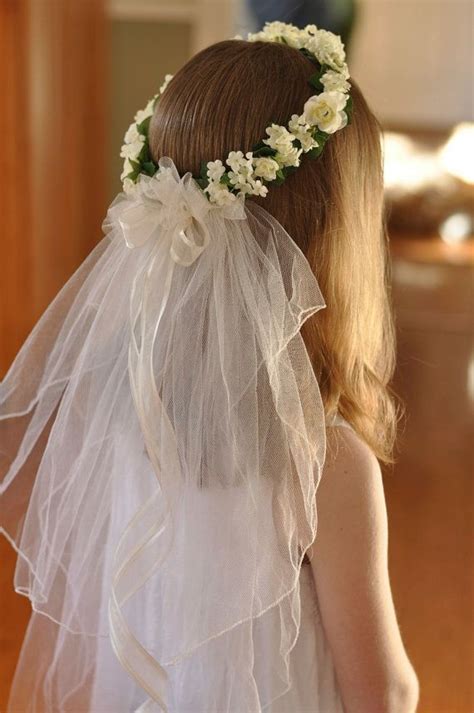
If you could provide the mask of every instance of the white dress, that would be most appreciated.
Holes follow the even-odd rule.
[[[147,698],[143,691],[124,671],[113,652],[108,637],[88,640],[72,635],[41,614],[34,612],[29,625],[17,671],[17,677],[13,686],[8,713],[136,713],[140,713]],[[266,671],[265,665],[271,666],[276,648],[279,644],[277,621],[271,617],[278,616],[278,608],[253,622],[257,656],[253,670],[259,693],[263,700],[270,701],[258,710],[267,713],[344,713],[332,657],[320,612],[311,564],[303,562],[300,575],[301,616],[299,634],[289,657],[291,689],[271,701],[275,678],[270,669]],[[170,713],[209,713],[193,707],[193,691],[180,691],[179,703],[170,705]],[[147,616],[143,618],[137,610],[137,626],[144,636],[153,636]],[[329,424],[351,427],[339,415]],[[38,688],[39,680],[49,681],[45,688],[49,703],[44,701],[44,691]],[[77,673],[80,667],[87,672],[87,660],[92,666],[87,675]],[[153,705],[145,710],[155,713],[162,709]],[[254,711],[232,709],[232,713],[257,713]],[[56,649],[58,642],[57,636],[62,640],[60,649]],[[55,656],[55,650],[61,650],[61,657]],[[38,659],[38,645],[43,653]],[[91,685],[85,680],[90,676]]]

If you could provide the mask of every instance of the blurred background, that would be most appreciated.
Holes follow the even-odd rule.
[[[302,26],[311,23],[340,34],[346,45],[349,68],[384,127],[386,205],[393,264],[393,296],[398,332],[398,364],[394,386],[406,403],[407,415],[400,432],[396,466],[383,472],[389,518],[389,550],[391,579],[402,635],[421,684],[420,713],[469,713],[472,709],[472,519],[474,362],[473,347],[474,179],[473,70],[473,3],[463,0],[0,0],[0,67],[1,105],[0,200],[2,257],[0,271],[0,370],[3,375],[39,315],[101,236],[101,223],[109,203],[120,189],[122,138],[134,115],[159,88],[166,73],[174,73],[194,52],[216,41],[259,29],[265,20],[282,20]],[[5,707],[9,685],[29,613],[29,603],[11,591],[15,556],[1,537],[0,627],[0,712]]]

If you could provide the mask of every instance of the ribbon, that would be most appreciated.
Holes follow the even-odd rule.
[[[240,197],[231,203],[222,206],[211,203],[189,172],[181,178],[172,160],[163,156],[159,161],[159,169],[153,177],[141,173],[137,182],[128,193],[121,193],[111,205],[103,225],[105,231],[110,224],[118,226],[128,247],[132,249],[142,247],[152,238],[169,239],[169,254],[175,263],[185,266],[190,266],[210,243],[210,234],[208,223],[212,215],[218,213],[221,217],[231,219],[245,219],[244,198]]]

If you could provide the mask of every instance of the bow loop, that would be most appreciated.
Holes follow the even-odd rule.
[[[210,243],[210,234],[207,224],[211,213],[222,218],[241,220],[246,218],[243,200],[237,198],[230,204],[222,206],[211,204],[192,176],[189,171],[181,178],[172,160],[166,156],[159,160],[159,169],[153,177],[141,174],[130,192],[120,194],[110,207],[103,229],[107,229],[111,223],[119,226],[128,248],[140,248],[151,239],[168,239],[170,243],[169,254],[176,263],[185,266],[190,266]]]

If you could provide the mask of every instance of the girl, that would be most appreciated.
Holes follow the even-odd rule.
[[[397,412],[389,384],[394,369],[394,329],[389,297],[389,266],[382,211],[383,191],[380,128],[348,70],[338,38],[317,28],[270,23],[261,33],[214,44],[191,59],[135,119],[124,140],[124,192],[113,201],[104,225],[106,235],[39,322],[1,386],[2,450],[6,453],[1,525],[19,554],[15,589],[29,597],[34,608],[12,690],[9,711],[156,711],[234,713],[265,710],[274,713],[414,713],[419,683],[402,644],[390,589],[387,562],[387,520],[379,460],[391,464]]]

